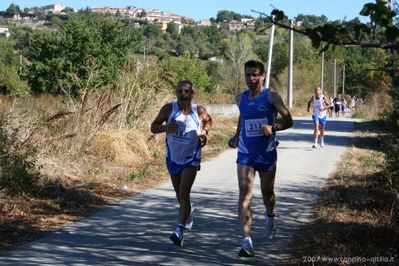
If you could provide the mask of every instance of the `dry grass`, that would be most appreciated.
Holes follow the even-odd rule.
[[[369,120],[374,119],[384,114],[389,113],[392,109],[392,99],[390,95],[389,96],[388,91],[381,91],[383,92],[378,92],[372,95],[370,99],[367,99],[362,107],[357,107],[355,113],[353,117],[357,118],[361,118]]]
[[[327,187],[323,190],[315,207],[312,221],[303,227],[295,239],[295,245],[297,252],[292,260],[301,264],[304,257],[343,258],[361,257],[365,258],[378,257],[393,258],[397,263],[398,259],[399,241],[398,236],[399,228],[392,211],[395,210],[398,200],[393,192],[391,176],[386,172],[387,164],[385,152],[388,147],[381,142],[382,131],[374,131],[382,125],[368,122],[363,123],[351,147],[346,153],[328,183]],[[333,262],[333,265],[348,265],[348,261]],[[322,264],[319,260],[317,265]],[[323,263],[327,266],[332,264]]]
[[[100,132],[95,138],[87,154],[95,156],[99,160],[110,161],[123,166],[135,165],[137,166],[150,159],[150,151],[145,136],[139,132],[132,130],[123,130],[115,131],[107,130],[109,131]]]
[[[194,98],[195,96],[195,100],[199,103],[218,104],[235,104],[235,95],[233,94],[227,94],[219,92],[213,93],[212,94],[206,93],[196,92]]]

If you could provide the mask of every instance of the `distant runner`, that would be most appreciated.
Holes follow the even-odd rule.
[[[343,96],[341,100],[341,107],[342,117],[345,117],[345,111],[347,107],[347,102],[345,98],[345,96]]]
[[[331,95],[329,98],[329,102],[330,106],[328,111],[329,113],[329,118],[332,118],[333,117],[334,103],[334,99]]]
[[[311,97],[311,98],[308,103],[307,111],[309,112],[310,110],[311,105],[313,104],[313,112],[312,117],[314,124],[314,143],[311,147],[316,148],[318,147],[318,139],[320,135],[320,147],[324,147],[324,134],[326,122],[326,119],[327,111],[330,105],[329,101],[325,96],[321,94],[321,90],[318,86],[315,90],[315,95]]]
[[[341,104],[342,104],[340,95],[338,94],[339,95],[335,98],[334,99],[333,104],[334,102],[334,108],[336,117],[340,117],[339,116],[341,109]]]

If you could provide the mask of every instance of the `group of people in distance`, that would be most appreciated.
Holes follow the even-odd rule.
[[[265,208],[264,217],[266,239],[273,239],[276,232],[275,220],[276,216],[275,211],[276,198],[274,191],[277,157],[277,147],[279,143],[276,138],[276,132],[287,129],[293,126],[293,122],[290,112],[277,92],[264,87],[265,75],[264,64],[256,60],[250,60],[245,63],[244,67],[245,81],[247,86],[246,90],[236,96],[236,103],[240,112],[235,135],[226,143],[233,148],[237,148],[237,173],[239,193],[238,202],[238,215],[243,237],[238,253],[238,257],[253,257],[254,253],[251,235],[252,213],[251,207],[252,191],[256,171],[260,178],[260,187]],[[151,133],[166,133],[166,164],[179,205],[178,220],[176,228],[170,235],[170,239],[176,246],[183,246],[184,233],[192,228],[194,207],[190,198],[191,190],[197,174],[200,168],[201,156],[201,148],[207,144],[208,135],[212,127],[212,118],[203,106],[192,103],[192,98],[195,92],[194,84],[188,80],[181,80],[176,87],[176,100],[163,106],[151,125]],[[314,148],[324,147],[324,131],[326,123],[327,112],[331,113],[340,100],[342,105],[342,100],[339,96],[332,100],[322,95],[321,88],[316,88],[315,93],[308,102],[308,112],[313,104],[312,118],[314,123]]]
[[[345,116],[345,112],[348,108],[352,110],[352,112],[356,111],[356,107],[360,106],[359,107],[363,105],[363,99],[355,96],[346,95],[348,96],[341,96],[339,93],[335,98],[331,96],[328,97],[330,106],[328,111],[329,115],[329,118],[332,118],[334,113],[336,118],[337,117],[343,117]]]

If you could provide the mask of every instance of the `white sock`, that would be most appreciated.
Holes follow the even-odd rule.
[[[246,247],[247,246],[243,244],[245,243],[250,243],[248,244],[252,246],[252,241],[250,236],[246,236],[248,237],[244,237],[242,245],[242,247]]]

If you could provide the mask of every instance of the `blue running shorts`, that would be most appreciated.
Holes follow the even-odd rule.
[[[318,117],[313,115],[312,118],[314,123],[319,123],[324,126],[326,125],[326,116],[322,117],[324,118],[320,118]]]
[[[238,164],[246,165],[247,166],[253,167],[255,171],[262,172],[269,172],[273,171],[276,166],[277,160],[277,150],[275,149],[269,152],[265,152],[264,154],[249,154],[238,152],[237,163]]]
[[[197,167],[198,172],[200,169],[200,160],[194,160],[187,163],[183,165],[180,165],[175,163],[171,160],[168,158],[166,158],[166,163],[168,171],[170,174],[171,175],[180,175],[184,168],[186,168],[192,166]]]

